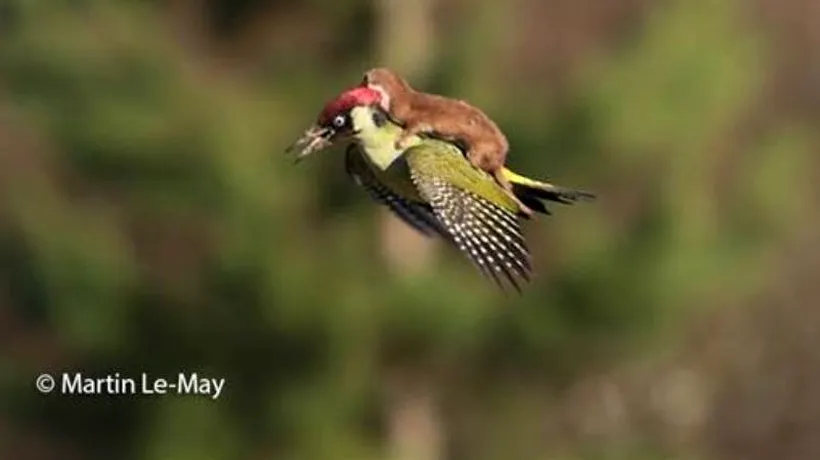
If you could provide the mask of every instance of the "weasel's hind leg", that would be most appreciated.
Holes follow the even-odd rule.
[[[513,192],[512,186],[503,173],[503,168],[499,168],[494,171],[490,172],[496,181],[504,190],[508,195],[517,205],[521,214],[528,218],[533,215],[533,210],[523,203]]]
[[[466,154],[473,165],[485,171],[494,177],[495,181],[503,188],[508,195],[517,205],[521,214],[529,218],[533,213],[532,209],[525,205],[513,192],[512,186],[503,173],[504,164],[506,159],[506,151],[494,142],[476,142]]]
[[[504,166],[506,159],[506,149],[501,145],[494,141],[482,139],[469,142],[470,146],[467,156],[473,165],[491,174],[501,170]]]

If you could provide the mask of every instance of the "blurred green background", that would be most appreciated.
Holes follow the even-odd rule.
[[[820,459],[820,184],[820,95],[820,10],[813,0],[617,0],[483,0],[311,0],[302,2],[251,0],[3,0],[0,4],[0,459],[294,459],[505,460],[554,459]],[[512,169],[600,195],[595,203],[553,208],[554,216],[525,224],[538,276],[524,296],[503,296],[453,250],[415,235],[376,205],[344,175],[340,148],[322,153],[296,167],[281,151],[313,121],[323,102],[359,81],[362,71],[377,65],[393,65],[421,89],[471,100],[493,116],[510,138]],[[63,373],[173,376],[192,371],[228,381],[220,400],[192,396],[128,397],[38,395],[33,386],[38,373]]]

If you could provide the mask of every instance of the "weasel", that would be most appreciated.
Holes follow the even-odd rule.
[[[380,106],[398,121],[405,124],[404,132],[397,142],[397,148],[404,148],[403,142],[412,136],[423,133],[433,134],[443,138],[464,144],[466,156],[473,165],[492,175],[495,179],[517,203],[524,214],[531,215],[533,211],[521,202],[512,192],[512,186],[503,173],[504,166],[509,148],[507,138],[496,124],[484,112],[464,101],[418,91],[412,88],[408,82],[391,69],[381,67],[368,70],[362,80],[362,85],[381,93]]]

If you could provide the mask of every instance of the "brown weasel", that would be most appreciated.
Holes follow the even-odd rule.
[[[521,202],[512,192],[512,188],[503,171],[509,147],[506,137],[495,123],[482,111],[464,101],[413,90],[409,83],[392,70],[382,67],[368,70],[363,77],[362,85],[379,92],[381,96],[380,105],[396,119],[405,124],[404,132],[397,142],[397,147],[401,148],[407,138],[422,133],[432,133],[447,139],[464,143],[467,157],[473,165],[491,174],[517,203],[524,214],[531,215],[533,211]]]

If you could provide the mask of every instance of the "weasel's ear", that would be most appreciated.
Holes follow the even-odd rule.
[[[370,72],[368,71],[363,74],[360,84],[362,86],[367,86],[370,82]]]

